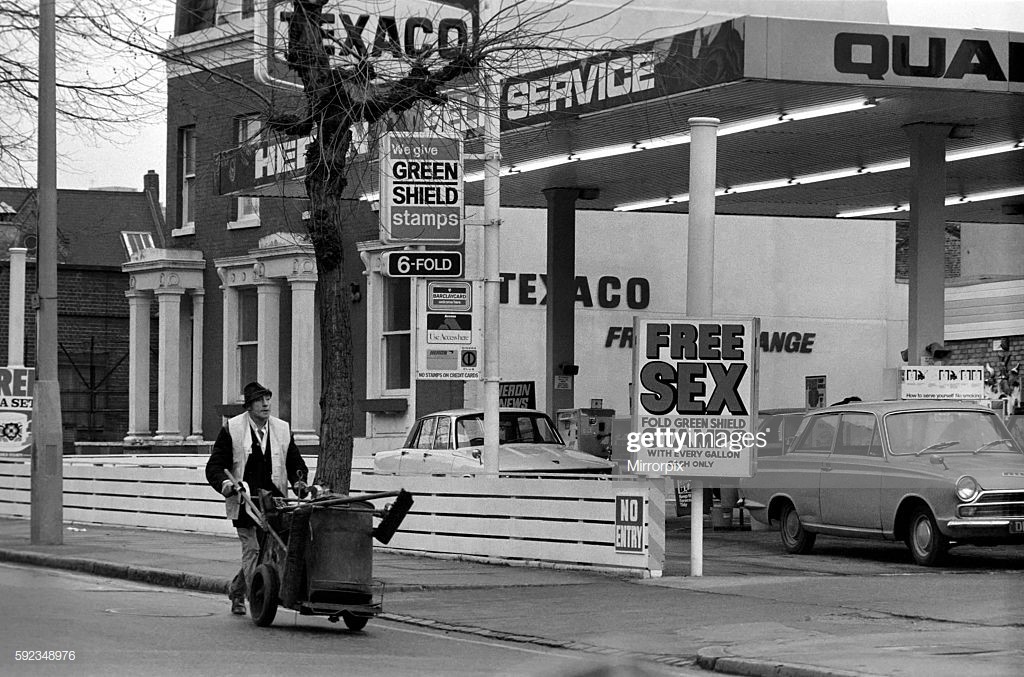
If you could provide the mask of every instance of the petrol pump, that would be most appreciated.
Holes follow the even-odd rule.
[[[556,412],[558,431],[565,441],[568,448],[577,450],[607,459],[612,456],[611,433],[615,410],[600,408],[578,408],[574,409],[561,409]]]

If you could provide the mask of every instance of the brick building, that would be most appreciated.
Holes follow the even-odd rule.
[[[120,441],[125,434],[128,412],[128,303],[125,297],[129,278],[120,268],[129,257],[122,231],[157,236],[162,223],[159,205],[159,176],[153,171],[144,177],[144,191],[110,190],[58,190],[57,207],[58,251],[58,367],[66,454],[74,451],[74,442]],[[36,285],[35,250],[38,216],[37,194],[34,189],[0,187],[0,298],[0,350],[6,358],[8,353],[11,247],[27,248],[24,346],[22,351],[25,366],[35,365],[36,325],[31,302]]]

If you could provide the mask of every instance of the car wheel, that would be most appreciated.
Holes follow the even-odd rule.
[[[355,631],[360,631],[366,626],[370,617],[365,615],[358,614],[348,611],[342,611],[341,614],[343,620],[348,629]]]
[[[940,532],[933,516],[929,509],[921,507],[915,510],[911,516],[907,534],[907,544],[915,561],[921,566],[933,566],[940,562],[947,550],[949,544],[947,539]]]
[[[787,503],[782,509],[780,517],[780,533],[783,546],[788,553],[795,554],[805,554],[811,551],[816,539],[816,534],[808,532],[803,528],[796,510],[792,504]]]
[[[254,573],[250,589],[250,613],[257,626],[264,627],[271,625],[277,613],[280,583],[276,570],[272,565],[264,564],[258,567]]]

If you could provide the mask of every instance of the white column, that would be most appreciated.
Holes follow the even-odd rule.
[[[221,404],[228,404],[236,402],[241,392],[241,386],[239,382],[237,348],[239,333],[239,295],[238,290],[225,284],[221,288],[223,292],[222,331],[222,399]]]
[[[291,299],[291,427],[297,441],[304,440],[317,441],[317,423],[314,418],[315,408],[315,356],[314,352],[315,334],[315,279],[290,279]]]
[[[8,352],[8,366],[24,366],[25,292],[25,276],[27,249],[22,247],[10,247],[9,251],[10,259]]]
[[[180,378],[180,305],[184,290],[180,288],[163,288],[154,291],[158,302],[159,324],[158,351],[158,419],[156,439],[175,441],[183,439],[179,418]]]
[[[689,122],[691,129],[689,182],[689,200],[686,311],[687,317],[709,317],[713,315],[714,250],[715,224],[715,199],[717,160],[717,135],[719,120],[715,118],[690,118]]]
[[[714,247],[715,225],[715,197],[717,162],[717,135],[719,120],[715,118],[690,118],[691,137],[690,152],[686,311],[687,318],[713,317]],[[703,576],[703,504],[704,482],[700,477],[691,480],[691,576]]]
[[[191,402],[193,361],[191,315],[183,305],[185,294],[184,289],[179,301],[178,356],[179,376],[177,395],[177,422],[175,426],[183,438],[188,435],[191,429]]]
[[[136,444],[150,439],[152,434],[149,425],[149,404],[150,346],[150,327],[151,297],[148,292],[130,290],[125,293],[129,303],[129,410],[127,435],[125,439],[125,444]]]
[[[257,353],[257,381],[273,392],[274,396],[271,401],[271,413],[275,416],[279,416],[279,400],[280,318],[280,301],[281,287],[275,282],[266,280],[257,285],[258,340]]]
[[[197,440],[203,440],[202,420],[203,416],[203,380],[202,376],[204,347],[203,338],[204,324],[203,320],[204,304],[204,291],[200,289],[192,289],[190,293],[192,300],[192,358],[191,429],[190,439]]]

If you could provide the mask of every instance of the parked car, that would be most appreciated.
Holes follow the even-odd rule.
[[[917,564],[936,565],[950,546],[967,543],[980,544],[1024,543],[1024,453],[995,411],[968,403],[937,401],[889,401],[871,403],[859,402],[817,410],[805,416],[783,456],[758,456],[756,476],[740,481],[741,503],[757,521],[779,527],[783,546],[789,553],[809,553],[818,534],[905,541]]]
[[[457,409],[437,412],[420,417],[411,428],[404,444],[400,449],[376,452],[373,458],[374,472],[390,474],[440,474],[473,475],[482,471],[482,453],[484,441],[483,412],[478,409]],[[579,474],[610,474],[616,464],[587,453],[568,449],[547,414],[536,410],[503,408],[499,410],[499,472],[533,474],[570,473]]]

